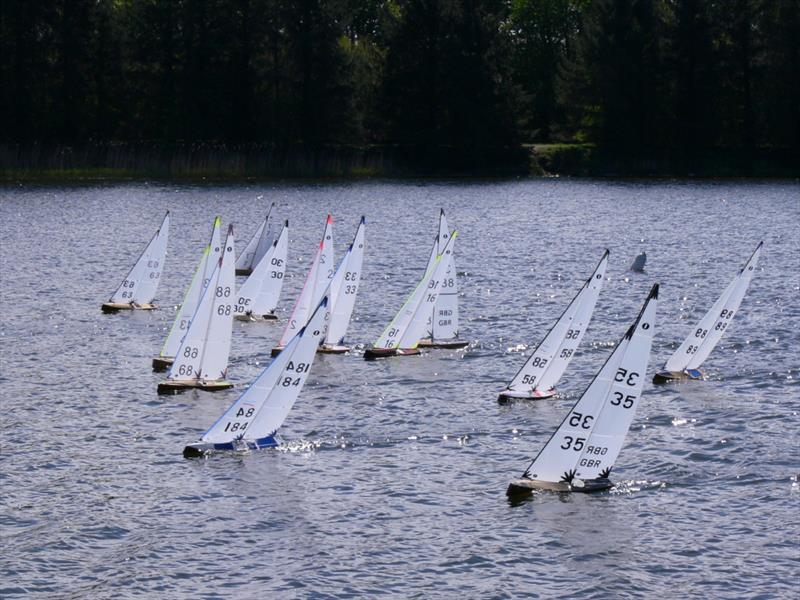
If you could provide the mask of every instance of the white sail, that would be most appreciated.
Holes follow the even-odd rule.
[[[515,391],[526,391],[540,390],[546,392],[552,389],[564,373],[583,337],[593,313],[603,282],[605,272],[608,262],[608,251],[607,249],[597,267],[544,338],[509,384],[507,389]]]
[[[607,266],[609,253],[607,249],[597,267],[578,294],[579,301],[577,308],[568,324],[558,349],[536,386],[538,390],[547,391],[553,388],[561,378],[566,370],[582,340],[590,322],[602,287]]]
[[[681,345],[666,362],[665,369],[669,371],[679,371],[697,369],[708,357],[723,335],[739,307],[752,279],[760,254],[763,242],[760,242],[746,264],[726,288],[711,308],[698,323]]]
[[[224,252],[220,260],[220,272],[214,288],[209,287],[209,292],[213,292],[214,299],[210,322],[208,327],[202,361],[200,379],[213,381],[226,378],[231,342],[235,295],[235,249],[233,227],[230,225],[224,248]]]
[[[178,381],[206,380],[211,381],[223,379],[226,375],[232,330],[234,291],[234,266],[235,258],[233,230],[230,226],[225,245],[225,251],[214,270],[187,331],[182,340],[168,374],[168,379]]]
[[[575,477],[584,480],[607,476],[631,423],[642,389],[654,331],[658,289],[657,283],[650,293],[639,315],[585,391],[526,471],[525,477],[539,481],[556,483],[561,482],[572,483]]]
[[[206,288],[212,272],[216,266],[221,253],[220,234],[220,227],[221,221],[220,217],[216,217],[213,224],[210,242],[204,249],[203,254],[167,337],[160,353],[161,357],[173,357],[177,354],[181,341],[189,327],[192,318],[195,313],[202,294]]]
[[[398,348],[401,337],[405,332],[415,313],[427,288],[429,279],[433,274],[441,259],[436,252],[438,245],[438,237],[434,241],[432,250],[433,260],[429,260],[425,273],[414,289],[393,319],[373,345],[376,348]]]
[[[442,260],[442,255],[436,255],[432,261],[429,260],[426,272],[393,319],[373,345],[375,348],[388,349],[402,348],[401,343],[419,310],[431,285],[436,285],[435,274]],[[438,235],[433,244],[434,252],[438,246]],[[427,322],[423,317],[422,324],[423,331]],[[413,345],[416,346],[419,340],[419,336]],[[456,235],[451,236],[451,242]],[[438,296],[438,289],[434,296]]]
[[[325,337],[325,343],[329,345],[342,344],[350,321],[359,287],[362,267],[365,243],[365,218],[362,216],[354,238],[338,269],[331,283],[330,292],[330,297],[334,299],[331,317]]]
[[[271,246],[270,231],[270,225],[269,221],[271,212],[275,205],[273,202],[267,212],[265,219],[260,224],[237,259],[235,266],[236,270],[252,270],[258,263]]]
[[[328,215],[323,235],[301,291],[285,329],[278,343],[278,347],[284,347],[305,325],[313,308],[317,306],[329,283],[328,270],[333,277],[332,216]]]
[[[616,461],[632,422],[640,400],[646,375],[654,335],[657,305],[657,290],[647,303],[644,310],[629,334],[629,340],[624,354],[614,373],[614,378],[605,402],[596,421],[577,464],[575,476],[583,481],[608,476]]]
[[[400,337],[399,348],[416,348],[425,330],[428,316],[436,304],[442,288],[442,282],[448,262],[447,257],[452,254],[452,249],[458,233],[454,232],[437,258],[433,272],[429,278],[422,294],[417,301],[417,306],[407,327]]]
[[[160,226],[123,281],[110,298],[108,302],[121,304],[128,303],[139,305],[150,304],[155,295],[161,275],[166,254],[169,229],[169,210],[165,216]]]
[[[263,315],[274,312],[278,302],[283,285],[288,247],[288,219],[280,234],[267,252],[256,265],[251,274],[243,284],[239,290],[235,306],[236,314],[244,314]]]
[[[444,275],[442,279],[441,288],[436,304],[429,316],[426,325],[427,331],[426,336],[433,340],[445,341],[457,338],[459,325],[458,290],[456,269],[454,258],[454,247],[450,253],[442,259],[446,262]],[[439,233],[438,231],[437,246],[432,253],[428,265],[438,255],[447,243],[450,233],[443,208],[440,212]]]
[[[326,317],[329,313],[328,306],[328,296],[325,296],[309,321],[287,345],[277,357],[201,438],[202,442],[213,444],[224,444],[243,439],[251,441],[254,446],[276,445],[272,437],[283,423],[304,385],[315,357],[318,344],[323,332]]]
[[[312,297],[311,307],[312,311],[319,303],[323,295],[332,281],[335,273],[335,263],[333,243],[332,216],[329,214],[327,218],[326,225],[323,235],[319,258],[319,268],[316,273],[316,280]]]
[[[569,324],[577,311],[580,303],[580,292],[573,299],[556,322],[508,385],[508,389],[513,391],[534,390],[556,354],[569,328]]]

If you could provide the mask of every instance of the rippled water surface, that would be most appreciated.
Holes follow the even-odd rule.
[[[502,182],[387,182],[205,186],[153,184],[0,188],[1,277],[0,595],[68,598],[442,597],[795,597],[800,566],[798,373],[800,185],[790,182],[651,182],[531,180]],[[328,212],[332,212],[338,259],[363,213],[368,219],[364,277],[348,338],[363,345],[378,337],[425,266],[441,206],[460,233],[455,251],[461,286],[462,336],[474,341],[466,351],[432,351],[422,356],[367,363],[359,355],[318,356],[305,389],[281,431],[284,449],[190,461],[182,458],[183,445],[196,440],[241,390],[158,397],[150,360],[159,350],[217,213],[234,224],[240,249],[273,200],[277,217],[291,222],[289,265],[280,311],[284,320],[300,288]],[[541,493],[515,506],[504,495],[509,480],[520,475],[623,334],[655,281],[663,284],[650,374],[664,362],[763,239],[763,258],[732,328],[704,366],[708,381],[654,388],[649,382],[614,473],[615,490],[595,495]],[[499,406],[495,396],[565,307],[607,247],[612,256],[593,322],[555,400]],[[168,210],[172,211],[169,253],[155,312],[105,315],[99,311]],[[240,386],[248,384],[268,361],[283,324],[235,323],[229,375]],[[635,255],[644,249],[649,257],[645,274],[627,271]]]

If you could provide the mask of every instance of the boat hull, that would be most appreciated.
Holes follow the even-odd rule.
[[[422,339],[418,344],[419,347],[438,349],[458,349],[466,347],[469,345],[469,341],[457,340],[440,340]]]
[[[374,360],[382,358],[387,358],[395,356],[412,356],[422,354],[418,348],[409,348],[405,349],[397,348],[392,349],[384,348],[367,348],[364,353],[364,360]]]
[[[232,388],[234,387],[233,383],[223,380],[215,380],[211,381],[205,380],[193,380],[185,381],[168,379],[159,383],[157,389],[157,394],[169,394],[178,393],[190,389],[198,389],[206,391],[219,391]]]
[[[142,305],[131,303],[116,303],[106,302],[101,305],[102,312],[107,313],[115,313],[124,310],[156,310],[157,308],[155,305],[147,303]]]
[[[247,322],[273,322],[278,320],[278,316],[270,313],[269,314],[259,315],[246,314],[244,315],[235,315],[234,318],[235,320]]]
[[[655,374],[653,378],[653,384],[664,384],[674,382],[693,380],[703,380],[705,375],[700,371],[695,369],[691,369],[686,371],[662,371]]]
[[[318,353],[329,354],[343,354],[350,351],[350,347],[342,345],[330,345],[324,344],[316,349]]]
[[[255,440],[235,440],[223,443],[211,443],[199,442],[185,446],[183,453],[184,458],[201,458],[217,452],[226,452],[252,450],[277,447],[278,443],[273,436],[268,436]]]
[[[152,368],[154,372],[164,372],[170,368],[174,361],[174,357],[159,356],[152,359]]]
[[[552,398],[557,394],[555,388],[552,388],[547,391],[534,390],[530,391],[518,391],[507,389],[501,392],[498,396],[498,403],[503,404],[518,400],[540,400]]]
[[[246,269],[236,269],[235,271],[235,275],[238,276],[248,276],[252,273],[252,269],[248,268],[244,268]]]
[[[602,491],[610,489],[614,484],[607,478],[599,478],[592,480],[584,481],[576,480],[572,483],[562,482],[550,482],[524,478],[520,479],[514,480],[510,483],[506,493],[507,497],[521,497],[529,495],[535,490],[541,490],[568,493],[569,492],[589,493]]]
[[[271,351],[271,357],[275,357],[279,355],[285,347],[273,347]]]

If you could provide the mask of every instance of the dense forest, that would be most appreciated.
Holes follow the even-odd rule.
[[[581,144],[604,156],[641,161],[667,161],[673,170],[691,172],[715,157],[734,157],[746,169],[754,157],[778,157],[795,165],[800,146],[800,5],[797,0],[1,0],[0,5],[0,159],[7,164],[32,160],[46,149],[80,147],[169,149],[168,153],[187,148],[246,149],[249,155],[293,151],[317,156],[339,152],[388,152],[395,163],[430,170],[474,172],[528,170],[531,144]]]

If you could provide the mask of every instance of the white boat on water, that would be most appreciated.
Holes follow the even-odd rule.
[[[257,264],[239,290],[235,306],[235,319],[245,321],[273,321],[277,319],[275,312],[282,290],[285,272],[288,248],[288,219],[280,234]]]
[[[652,289],[637,318],[620,341],[588,387],[520,478],[511,482],[506,493],[511,498],[527,495],[538,489],[562,492],[589,492],[607,489],[614,486],[609,477],[623,444],[641,397],[655,328],[658,288],[658,283]]]
[[[426,332],[419,342],[418,347],[439,348],[461,348],[467,346],[470,342],[459,339],[459,312],[457,275],[454,256],[454,247],[442,260],[445,262],[445,273],[442,279],[441,288],[435,305],[428,316],[426,324]],[[450,237],[450,233],[444,210],[441,208],[437,242],[431,252],[426,270],[430,267],[436,258],[442,251]]]
[[[329,315],[327,294],[321,300],[307,324],[301,328],[278,356],[203,435],[199,442],[187,445],[182,454],[187,458],[198,457],[220,451],[232,451],[274,447],[279,445],[275,435],[287,417],[307,379],[325,328],[325,322]]]
[[[202,256],[176,315],[169,333],[158,356],[153,359],[152,364],[153,370],[157,372],[165,371],[172,363],[182,340],[188,329],[201,297],[209,282],[213,271],[221,254],[222,246],[220,240],[220,232],[221,220],[218,215],[213,222],[211,237],[208,245],[204,248]]]
[[[365,350],[364,359],[371,360],[393,356],[405,356],[421,354],[418,345],[425,330],[428,317],[436,304],[448,262],[445,259],[452,250],[453,244],[459,233],[453,232],[441,252],[427,268],[422,278],[394,318],[374,344]],[[438,247],[439,240],[438,235],[434,241],[434,247]]]
[[[309,269],[305,282],[277,346],[271,352],[272,356],[277,356],[291,339],[305,326],[312,311],[319,303],[334,276],[334,257],[333,246],[332,217],[329,213],[323,235]]]
[[[498,401],[504,403],[514,399],[544,399],[553,397],[556,393],[555,386],[567,368],[581,342],[592,317],[603,283],[610,251],[606,250],[595,270],[575,296],[562,314],[506,388],[499,394]]]
[[[134,265],[108,301],[102,304],[101,308],[103,312],[110,313],[131,309],[152,310],[156,308],[152,303],[156,293],[162,272],[167,250],[170,215],[168,210],[162,222]]]
[[[158,393],[170,393],[192,388],[214,391],[230,388],[234,385],[226,380],[232,333],[235,295],[235,276],[234,271],[235,255],[233,227],[229,226],[222,253],[205,289],[165,380],[158,384]]]
[[[764,242],[760,242],[748,261],[701,320],[697,324],[689,335],[667,361],[663,370],[654,376],[653,382],[657,383],[693,379],[703,379],[704,375],[699,369],[723,336],[739,307],[752,279]]]
[[[349,351],[350,347],[345,344],[345,337],[353,311],[360,283],[363,259],[365,248],[365,218],[362,216],[353,240],[343,258],[330,283],[330,296],[332,300],[331,315],[323,341],[318,350],[323,353],[340,354]]]
[[[235,275],[249,276],[273,244],[271,234],[270,214],[275,205],[273,202],[268,210],[265,218],[260,224],[237,259],[235,270]]]

